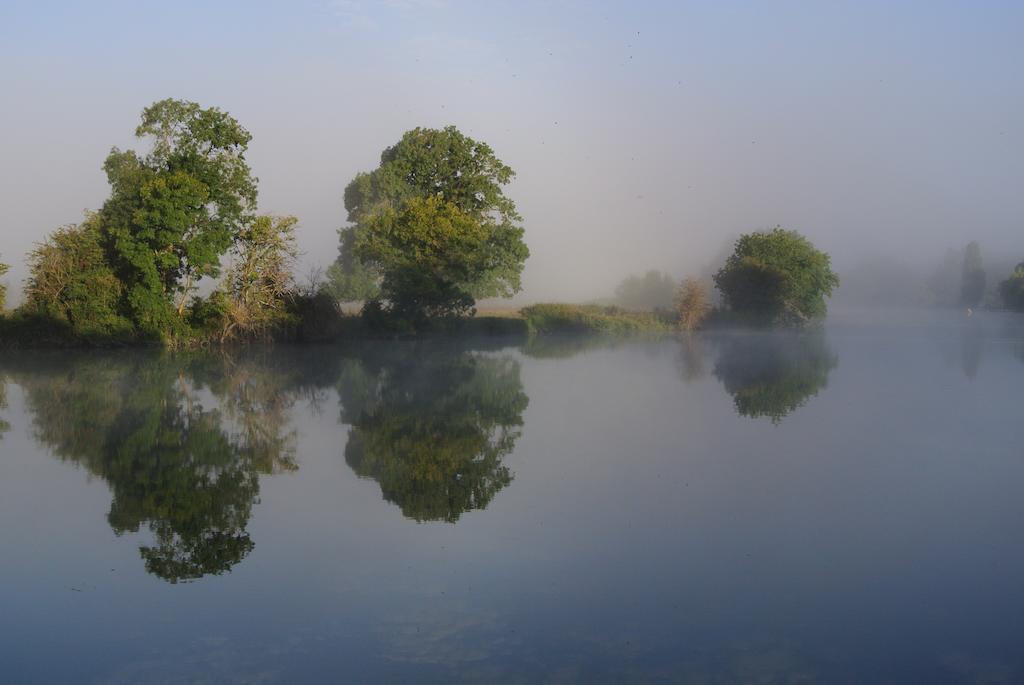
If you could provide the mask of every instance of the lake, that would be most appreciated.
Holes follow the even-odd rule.
[[[1024,409],[1024,331],[1017,320],[999,315],[947,313],[911,320],[838,317],[823,331],[800,334],[734,332],[656,339],[561,338],[394,342],[174,354],[142,351],[0,352],[0,680],[12,683],[288,683],[339,682],[1024,683]]]

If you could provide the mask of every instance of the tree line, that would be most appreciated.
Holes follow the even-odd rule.
[[[473,315],[478,298],[510,297],[521,290],[521,272],[529,255],[520,214],[504,190],[516,173],[487,146],[451,126],[441,129],[415,128],[382,152],[378,168],[356,175],[343,191],[348,224],[339,230],[339,255],[322,280],[296,281],[296,218],[257,213],[257,182],[245,157],[252,136],[228,112],[168,98],[145,108],[135,134],[149,146],[145,153],[113,148],[103,164],[111,192],[100,208],[79,222],[56,229],[30,252],[23,304],[0,322],[0,337],[28,340],[157,341],[172,345],[288,337],[336,337],[343,323],[339,302],[362,302],[361,324],[378,332],[413,333]],[[800,326],[824,318],[827,299],[839,283],[827,256],[797,232],[780,228],[743,235],[713,280],[722,304],[712,308],[705,283],[691,278],[678,284],[656,271],[623,282],[616,299],[625,309],[649,307],[673,312],[674,322],[690,330],[714,319],[766,325]],[[976,303],[986,286],[977,243],[970,244],[964,258],[963,300]],[[1024,311],[1024,263],[999,287],[1007,306]],[[215,283],[201,295],[200,283]],[[7,292],[0,285],[0,309]]]

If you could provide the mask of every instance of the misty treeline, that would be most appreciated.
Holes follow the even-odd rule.
[[[1006,308],[1018,312],[1024,311],[1024,262],[984,257],[981,245],[975,240],[958,249],[948,248],[942,257],[926,267],[914,267],[891,257],[873,257],[844,271],[844,285],[840,294],[843,302],[865,306],[928,307]]]
[[[322,278],[315,272],[304,280],[297,278],[296,217],[260,214],[257,210],[257,182],[244,156],[253,136],[225,111],[167,98],[144,109],[135,134],[149,145],[146,153],[113,148],[102,165],[111,188],[108,199],[79,223],[59,227],[30,252],[22,305],[0,319],[0,336],[8,341],[160,342],[181,345],[276,339],[329,339],[353,330],[399,334],[456,326],[474,314],[478,298],[509,297],[521,290],[521,272],[529,255],[520,214],[503,189],[516,175],[486,143],[475,141],[451,126],[441,129],[415,128],[382,152],[379,166],[352,179],[343,192],[348,223],[339,231],[339,256]],[[828,257],[797,232],[778,228],[742,236],[712,279],[719,303],[714,307],[706,279],[675,280],[654,270],[621,283],[613,307],[536,306],[523,311],[520,328],[538,330],[576,327],[586,329],[682,326],[691,330],[711,322],[798,326],[823,319],[827,300],[839,282]],[[977,307],[989,291],[978,245],[972,242],[959,260],[959,303]],[[1023,308],[1024,266],[998,287],[1007,305]],[[952,266],[945,265],[928,284],[938,300],[952,300]],[[344,316],[338,303],[361,303],[361,317]],[[634,310],[654,311],[656,316],[635,317]],[[0,309],[7,291],[0,285]]]

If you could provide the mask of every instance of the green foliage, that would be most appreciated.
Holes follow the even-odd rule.
[[[298,220],[294,217],[259,216],[239,229],[234,248],[234,261],[226,272],[221,287],[226,302],[224,322],[220,337],[224,340],[239,337],[268,339],[272,331],[289,320],[288,301],[295,289],[294,276],[294,264],[298,254],[295,231]]]
[[[24,315],[50,321],[67,329],[70,335],[86,340],[123,339],[131,336],[133,329],[131,322],[118,311],[123,288],[121,283],[108,264],[102,247],[98,215],[90,214],[82,224],[66,226],[56,230],[44,241],[36,246],[29,258],[29,276],[25,289],[25,301],[21,309]]]
[[[969,307],[977,307],[984,295],[986,286],[986,274],[983,268],[979,244],[973,240],[966,247],[963,261],[960,300],[962,305]]]
[[[771,231],[746,234],[737,241],[734,252],[714,277],[715,284],[722,294],[726,305],[749,321],[764,325],[778,324],[796,325],[823,318],[827,312],[825,300],[839,284],[839,278],[831,271],[829,255],[818,250],[799,233],[777,227]]]
[[[436,196],[411,199],[400,213],[389,208],[367,219],[364,230],[356,235],[355,252],[362,263],[371,265],[383,275],[380,286],[381,294],[391,306],[391,311],[401,319],[413,321],[434,317],[467,314],[473,309],[474,299],[469,289],[492,265],[486,228],[451,204]]]
[[[485,508],[497,493],[511,483],[513,475],[502,462],[520,435],[523,414],[528,402],[522,387],[518,362],[510,358],[484,357],[455,350],[431,349],[429,354],[417,354],[415,350],[393,347],[360,361],[350,360],[338,384],[343,408],[342,421],[351,425],[344,459],[359,476],[378,480],[385,499],[398,505],[405,516],[419,521],[456,522],[464,512]]]
[[[6,302],[7,286],[5,283],[0,282],[0,313],[4,310]],[[0,262],[0,277],[3,277],[9,271],[9,265]]]
[[[649,313],[629,312],[616,307],[603,307],[595,305],[583,305],[544,303],[523,308],[521,312],[530,331],[536,333],[615,333],[668,330],[669,326],[665,320]]]
[[[327,278],[326,291],[340,302],[365,302],[380,297],[379,281],[382,275],[371,266],[366,265],[354,255],[354,243],[357,234],[352,227],[338,231],[341,243],[339,258],[327,268]]]
[[[1024,312],[1024,262],[1020,262],[1016,267],[1011,276],[1002,282],[999,287],[1001,297],[1005,306],[1013,311]]]
[[[719,341],[721,347],[713,372],[732,396],[738,413],[752,418],[766,417],[776,424],[783,418],[803,405],[827,385],[829,373],[837,366],[838,361],[821,332],[786,335],[731,335]]]
[[[468,311],[476,298],[510,296],[521,289],[520,274],[529,252],[522,239],[521,217],[501,189],[515,176],[512,169],[497,159],[490,147],[461,134],[454,126],[439,130],[418,128],[406,133],[398,143],[382,152],[380,167],[371,173],[360,173],[344,191],[350,226],[341,230],[340,258],[329,272],[332,294],[345,301],[383,299],[400,314],[418,309],[421,317],[431,312],[460,313]],[[444,246],[424,243],[436,238],[459,253],[446,261],[440,259]],[[413,279],[408,265],[420,263],[425,275]],[[444,226],[431,232],[427,222],[441,222]],[[399,259],[394,253],[395,248],[409,251]]]
[[[668,309],[672,307],[676,288],[674,280],[668,275],[656,270],[650,270],[642,276],[628,276],[616,289],[614,303],[619,306],[634,310],[645,310]]]
[[[203,109],[196,103],[168,99],[156,103],[145,109],[135,135],[152,139],[152,150],[144,158],[131,151],[112,150],[104,165],[112,192],[101,212],[100,225],[109,259],[124,287],[124,306],[141,332],[154,337],[172,337],[184,334],[183,314],[189,293],[200,276],[217,274],[221,258],[246,224],[256,199],[256,183],[243,156],[252,137],[234,118],[216,108]]]

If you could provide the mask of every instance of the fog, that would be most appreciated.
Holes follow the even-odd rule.
[[[976,239],[988,264],[1011,265],[1023,259],[1024,97],[1018,66],[1024,62],[1024,7],[1014,3],[708,3],[684,6],[679,3],[502,2],[482,3],[430,0],[251,2],[145,4],[6,1],[0,8],[0,148],[4,212],[0,232],[0,260],[8,263],[15,304],[28,250],[50,231],[101,205],[109,192],[100,166],[112,146],[139,147],[132,135],[143,106],[169,96],[227,109],[254,135],[248,158],[260,182],[260,210],[299,216],[303,271],[328,265],[337,254],[337,230],[345,221],[341,191],[356,173],[376,167],[381,151],[412,127],[453,125],[487,144],[518,173],[507,192],[519,205],[531,251],[517,303],[551,299],[586,300],[608,295],[625,276],[655,268],[676,277],[706,273],[738,233],[779,225],[798,230],[831,255],[837,273],[864,274],[880,262],[925,275],[950,251]]]

